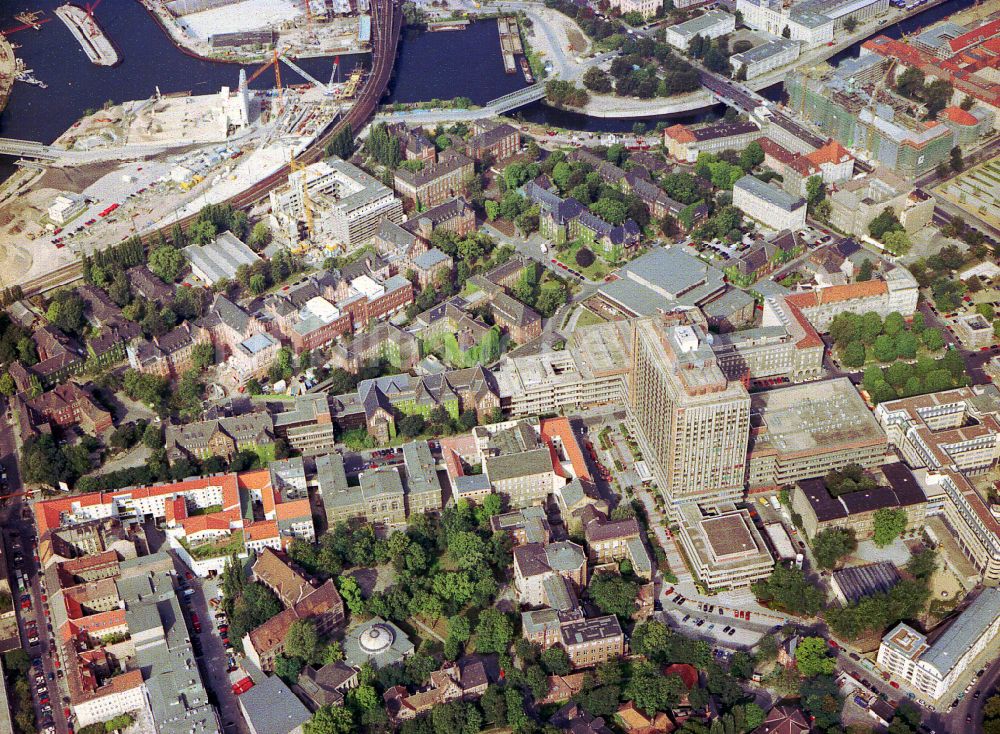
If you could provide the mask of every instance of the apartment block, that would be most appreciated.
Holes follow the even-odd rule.
[[[713,39],[735,31],[735,16],[721,10],[711,10],[682,23],[667,27],[664,32],[666,42],[681,51],[686,53],[692,40],[697,36],[708,39]]]
[[[611,0],[611,7],[617,9],[623,15],[628,13],[635,12],[639,13],[645,18],[649,18],[655,16],[663,6],[663,0]]]
[[[919,292],[918,284],[906,268],[896,267],[884,273],[884,279],[876,279],[843,285],[834,285],[778,297],[769,297],[765,300],[762,324],[766,326],[781,325],[803,316],[817,332],[826,332],[834,318],[841,313],[850,312],[859,314],[874,312],[885,318],[889,313],[897,312],[907,318],[916,311]]]
[[[590,506],[583,514],[582,518],[585,538],[590,557],[598,564],[613,563],[628,559],[635,574],[642,578],[651,579],[653,571],[653,563],[643,541],[643,531],[636,518],[629,518],[613,521],[597,508]]]
[[[519,151],[521,143],[520,133],[518,129],[506,123],[497,124],[490,122],[485,123],[475,123],[476,133],[467,142],[467,152],[474,160],[483,160],[487,155],[495,161],[501,161],[514,155]]]
[[[571,413],[594,406],[624,403],[627,393],[627,376],[631,369],[631,328],[626,322],[610,322],[576,329],[570,336],[566,349],[559,351],[547,351],[528,357],[502,356],[496,375],[501,397],[501,405],[511,417],[524,417],[555,413]]]
[[[748,380],[752,382],[774,377],[784,377],[794,381],[817,378],[823,374],[824,345],[820,337],[808,322],[792,318],[778,325],[760,327],[716,334],[711,345],[719,366],[727,379],[734,381]]]
[[[545,544],[539,543],[527,543],[514,548],[514,583],[519,603],[531,606],[546,606],[565,611],[578,606],[574,592],[587,586],[587,555],[582,547],[569,541]],[[570,582],[568,589],[564,582]]]
[[[409,517],[428,512],[439,512],[442,506],[441,486],[436,473],[436,466],[426,442],[410,442],[404,446],[404,467],[384,467],[376,469],[364,469],[356,479],[349,480],[344,467],[343,457],[337,452],[316,457],[317,482],[329,529],[338,523],[361,518],[367,522],[388,525],[403,524]]]
[[[805,200],[799,196],[794,196],[753,176],[747,175],[735,183],[733,190],[733,204],[748,216],[777,229],[799,230],[805,228],[806,208]]]
[[[913,234],[929,224],[933,215],[935,199],[881,165],[870,175],[843,182],[830,193],[831,210],[830,221],[837,229],[855,236],[869,236],[869,224],[887,208],[892,210],[908,233]]]
[[[875,409],[875,415],[886,432],[890,443],[895,447],[910,466],[916,468],[925,467],[933,471],[945,468],[952,468],[966,474],[986,473],[1000,461],[1000,393],[994,385],[961,388],[882,403]]]
[[[266,547],[281,549],[297,538],[311,542],[315,535],[301,461],[296,459],[302,482],[276,482],[272,470],[223,474],[165,484],[57,498],[36,504],[34,510],[40,538],[63,527],[112,518],[127,522],[134,519],[153,519],[163,523],[170,548],[200,577],[221,572],[232,555],[234,543],[239,545],[238,556],[245,557]]]
[[[723,150],[742,150],[748,144],[761,136],[761,129],[754,122],[724,122],[704,127],[692,128],[683,124],[676,124],[664,129],[664,143],[670,156],[683,163],[695,163],[699,153],[717,153]]]
[[[610,660],[614,660],[624,656],[626,649],[624,634],[616,616],[610,615],[594,618],[572,621],[562,625],[560,629],[562,647],[566,650],[574,669],[590,668]]]
[[[165,334],[155,336],[150,340],[131,344],[126,347],[130,366],[141,373],[150,374],[169,379],[177,379],[185,372],[194,367],[194,348],[200,344],[211,343],[211,336],[208,331],[189,322],[184,322]]]
[[[805,533],[810,538],[827,529],[835,527],[852,529],[859,539],[871,538],[874,532],[874,515],[881,509],[900,510],[907,514],[907,528],[917,528],[923,525],[928,512],[928,496],[909,468],[898,462],[880,466],[879,486],[875,490],[850,492],[836,497],[832,496],[826,487],[823,479],[809,479],[798,482],[791,492],[792,510],[800,515]]]
[[[472,176],[474,168],[473,161],[460,153],[450,149],[439,155],[437,163],[425,166],[420,171],[411,171],[401,168],[395,172],[394,186],[399,195],[411,201],[418,207],[433,207],[464,193],[466,180]]]
[[[915,473],[928,500],[928,515],[924,532],[948,552],[942,554],[946,563],[968,589],[979,583],[989,586],[1000,586],[1000,521],[988,499],[962,474],[952,469],[933,471],[918,469]]]
[[[333,449],[336,443],[333,419],[327,394],[322,392],[297,396],[287,409],[272,415],[275,435],[285,439],[290,447],[306,455],[312,455]]]
[[[697,326],[665,326],[661,320],[654,318],[635,321],[632,353],[633,365],[628,408],[641,446],[673,515],[677,506],[693,502],[710,505],[739,498],[743,490],[750,422],[750,397],[742,383],[729,381],[722,372],[703,331]]]
[[[735,73],[748,81],[764,75],[774,69],[779,68],[791,63],[797,59],[800,53],[800,42],[782,38],[768,41],[742,53],[734,54],[730,57],[730,65]]]
[[[987,650],[996,650],[1000,621],[1000,590],[986,587],[934,642],[930,642],[927,636],[901,622],[882,638],[877,655],[877,662],[879,666],[920,693],[934,700],[939,700],[948,692],[956,689],[979,654]]]
[[[549,446],[545,443],[537,430],[522,420],[507,428],[491,433],[482,427],[474,428],[474,434],[488,433],[486,444],[481,453],[483,470],[495,492],[504,496],[511,507],[518,508],[543,504],[559,484],[564,484],[566,480],[556,470]]]
[[[237,416],[216,418],[180,425],[166,425],[164,443],[170,463],[183,459],[203,460],[215,455],[229,461],[236,453],[246,450],[252,451],[273,444],[274,439],[272,418],[266,411],[256,411]]]

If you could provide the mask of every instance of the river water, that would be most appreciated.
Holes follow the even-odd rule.
[[[158,86],[162,93],[190,91],[196,94],[215,93],[224,85],[237,86],[239,65],[204,61],[179,51],[153,18],[137,0],[103,0],[94,15],[118,49],[123,62],[111,69],[91,64],[73,37],[53,11],[63,0],[0,0],[0,30],[19,25],[12,17],[23,10],[43,10],[48,20],[39,31],[21,30],[8,38],[22,47],[16,51],[36,77],[48,84],[47,90],[17,82],[5,111],[0,116],[0,136],[51,142],[90,108],[98,108],[107,100],[119,101],[150,97]],[[406,102],[465,96],[480,104],[527,85],[520,72],[510,75],[504,73],[495,20],[473,23],[464,31],[431,32],[405,30],[388,100]],[[558,110],[537,103],[517,111],[525,120],[590,131],[630,131],[635,121],[595,118]],[[932,23],[960,9],[970,6],[974,0],[949,0],[943,4],[880,32],[896,37]],[[328,58],[301,59],[301,67],[321,80],[329,79],[333,61]],[[722,113],[721,105],[702,111],[680,115],[671,121],[694,121]],[[356,63],[367,63],[367,56],[342,57],[341,68],[348,71]],[[272,86],[275,78],[269,69],[252,86],[260,88]],[[284,83],[301,81],[292,70],[284,66],[281,77]],[[9,159],[0,158],[0,178],[6,177],[12,169]],[[858,54],[858,43],[830,61]],[[768,96],[780,95],[780,86],[767,91]]]

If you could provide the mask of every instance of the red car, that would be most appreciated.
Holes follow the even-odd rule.
[[[893,688],[898,689],[900,688],[899,684],[895,681],[890,680],[889,683]]]

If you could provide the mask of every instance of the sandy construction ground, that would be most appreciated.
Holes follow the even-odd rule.
[[[204,40],[215,34],[237,32],[262,28],[275,28],[302,15],[302,6],[289,0],[245,0],[238,3],[186,15],[178,19],[178,24],[188,29],[192,35]]]

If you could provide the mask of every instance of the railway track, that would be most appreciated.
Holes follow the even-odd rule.
[[[299,156],[299,161],[308,165],[324,158],[326,145],[348,126],[354,134],[363,127],[374,114],[379,101],[386,91],[394,65],[403,18],[402,11],[395,0],[372,0],[371,7],[373,32],[371,73],[362,83],[355,103],[348,112],[317,137]],[[23,295],[30,297],[69,284],[82,277],[82,263],[75,262],[22,284]],[[238,209],[247,208],[266,197],[269,192],[286,181],[291,169],[287,165],[224,202]],[[166,236],[173,227],[173,221],[170,226],[142,235],[143,244],[148,246],[151,240],[161,232]],[[179,220],[179,224],[186,229],[197,219],[198,213]]]

